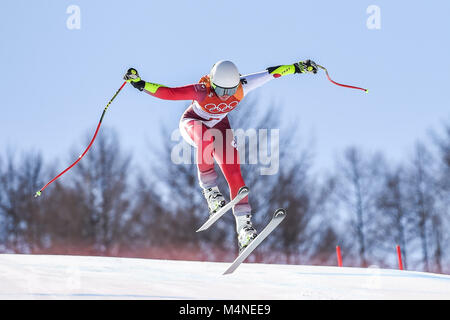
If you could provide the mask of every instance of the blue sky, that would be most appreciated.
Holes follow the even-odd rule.
[[[399,160],[406,156],[417,139],[425,139],[430,128],[440,128],[443,121],[450,121],[448,86],[450,82],[450,19],[450,2],[446,1],[307,1],[217,1],[205,0],[183,1],[92,1],[82,0],[60,1],[9,1],[0,1],[1,78],[0,153],[10,147],[19,152],[33,150],[41,151],[47,160],[60,159],[62,170],[74,160],[70,153],[72,149],[83,151],[86,146],[85,133],[93,134],[103,108],[122,82],[122,75],[129,66],[136,67],[144,80],[175,86],[197,82],[217,60],[228,59],[236,63],[242,74],[260,71],[267,67],[310,58],[325,66],[336,81],[370,88],[370,94],[335,86],[328,81],[323,73],[315,75],[295,75],[275,80],[251,93],[259,98],[262,114],[274,101],[287,122],[297,119],[304,140],[314,140],[317,166],[325,168],[332,164],[336,154],[351,145],[361,146],[368,151],[382,151],[392,160]],[[127,85],[111,106],[103,123],[118,131],[123,148],[132,153],[138,161],[146,161],[150,152],[146,143],[170,143],[170,137],[160,137],[160,123],[176,130],[183,107],[188,103],[159,100],[139,92]],[[369,30],[365,24],[370,15],[365,10],[371,5],[377,5],[381,11],[381,30]],[[65,24],[70,15],[65,12],[70,5],[78,5],[81,11],[81,29],[69,30]]]

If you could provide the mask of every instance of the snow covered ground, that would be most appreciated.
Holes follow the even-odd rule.
[[[371,268],[349,268],[245,263],[238,268],[234,274],[222,276],[229,263],[221,263],[100,257],[0,254],[0,299],[189,299],[251,300],[344,299],[348,300],[369,299],[450,299],[450,276],[438,274]]]

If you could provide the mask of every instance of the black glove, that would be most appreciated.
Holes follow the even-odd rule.
[[[132,68],[129,68],[123,78],[125,80],[130,83],[136,88],[141,91],[144,89],[145,85],[145,81],[142,80],[139,75],[136,69]]]
[[[318,70],[318,68],[317,64],[313,61],[308,59],[308,60],[297,62],[299,63],[294,63],[294,65],[296,68],[296,72],[299,73],[307,73],[307,72],[316,74]]]

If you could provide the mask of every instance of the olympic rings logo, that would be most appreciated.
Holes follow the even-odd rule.
[[[224,113],[228,112],[232,110],[236,107],[239,102],[238,101],[234,101],[228,104],[224,102],[221,103],[217,105],[213,103],[209,103],[204,106],[204,109],[211,113],[216,114],[220,113]]]

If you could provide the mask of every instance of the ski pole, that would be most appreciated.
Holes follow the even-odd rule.
[[[331,79],[328,72],[326,68],[320,65],[316,65],[320,68],[325,71],[327,77],[329,81],[336,85],[348,88],[357,89],[364,91],[367,93],[368,93],[368,89],[363,88],[354,86],[347,85],[339,83],[336,82]]]
[[[94,141],[95,140],[101,125],[104,116],[108,108],[112,102],[116,97],[125,85],[127,82],[126,80],[117,91],[108,103],[104,109],[97,127],[93,137],[85,151],[80,155],[76,161],[63,171],[50,181],[43,187],[38,191],[36,192],[35,197],[36,197],[40,196],[43,190],[45,189],[52,183],[60,177],[74,166],[81,160],[91,147]]]

